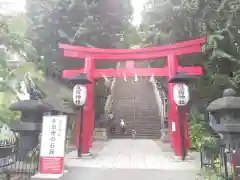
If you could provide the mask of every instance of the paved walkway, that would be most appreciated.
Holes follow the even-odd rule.
[[[66,158],[66,164],[69,168],[69,172],[66,179],[73,180],[79,180],[81,176],[85,180],[96,180],[94,179],[103,180],[109,180],[114,178],[116,180],[121,179],[128,180],[132,179],[145,180],[149,179],[154,180],[154,179],[169,180],[177,179],[180,180],[184,179],[191,180],[196,180],[196,174],[199,170],[199,164],[198,160],[189,160],[184,162],[177,160],[174,157],[172,152],[166,151],[166,148],[161,148],[161,143],[160,145],[152,140],[136,140],[123,139],[119,140],[111,140],[107,142],[95,142],[93,149],[94,159],[76,159],[77,155],[76,151],[69,153]]]

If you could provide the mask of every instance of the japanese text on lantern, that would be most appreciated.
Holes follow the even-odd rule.
[[[179,99],[179,103],[180,105],[184,104],[184,100],[182,99],[185,99],[184,89],[183,84],[179,84],[179,89],[178,93]]]

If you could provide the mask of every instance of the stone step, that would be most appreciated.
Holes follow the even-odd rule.
[[[149,134],[136,134],[135,137],[141,137],[150,138],[157,139],[161,137],[159,133],[159,135],[157,134],[151,134],[147,133]],[[132,134],[128,134],[118,133],[117,134],[113,134],[108,137],[113,138],[118,138],[116,137],[120,138],[122,137],[125,138],[123,137],[128,138],[126,137],[132,138]]]
[[[161,129],[162,126],[159,124],[152,124],[147,126],[144,124],[134,123],[136,124],[126,124],[126,128],[131,129],[138,129],[136,128],[141,129]]]
[[[144,134],[142,134],[140,135],[136,134],[135,139],[159,139],[162,137],[159,135]],[[132,139],[132,134],[123,135],[121,134],[117,134],[115,135],[111,135],[110,138],[115,139]]]
[[[149,120],[143,119],[137,119],[125,117],[123,114],[120,118],[120,119],[124,119],[125,124],[134,124],[135,121],[135,124],[140,124],[148,126],[153,126],[157,124],[161,124],[161,123],[160,119],[152,120],[154,119],[147,119]]]
[[[142,128],[130,127],[126,127],[126,132],[131,133],[132,133],[132,130],[134,130],[138,133],[142,132],[151,133],[159,133],[160,135],[161,129],[161,128],[154,129],[148,128],[150,129]],[[118,132],[121,132],[121,129],[118,128],[114,131]]]
[[[149,114],[135,114],[134,116],[134,113],[130,113],[122,112],[121,114],[117,113],[120,114],[116,116],[118,117],[125,120],[126,121],[142,121],[140,122],[145,121],[145,122],[154,121],[161,122],[161,121],[160,117],[156,114],[153,115]]]
[[[137,111],[133,109],[126,109],[128,110],[124,109],[117,109],[119,110],[115,111],[115,114],[122,114],[122,113],[129,116],[130,117],[134,117],[135,115],[135,117],[140,115],[140,117],[142,117],[141,115],[143,115],[149,117],[149,116],[154,117],[158,117],[159,115],[159,113],[158,112],[154,110],[144,111],[145,110],[139,111],[139,110]]]
[[[141,126],[145,125],[147,127],[153,127],[154,129],[154,126],[161,125],[161,121],[157,120],[155,121],[151,120],[147,121],[131,120],[129,120],[125,118],[125,124],[128,125],[134,125],[134,123],[137,127],[137,125]]]
[[[161,132],[161,121],[159,115],[157,103],[154,94],[153,90],[152,85],[149,81],[149,78],[139,78],[139,82],[134,83],[131,81],[135,78],[129,78],[127,83],[122,79],[118,79],[116,82],[116,87],[114,97],[113,107],[114,113],[118,118],[122,118],[125,120],[126,128],[127,135],[123,135],[120,131],[117,131],[109,137],[116,138],[132,138],[132,130],[136,130],[136,138],[142,138],[159,139]],[[146,64],[139,64],[139,66],[144,66],[145,68]]]
[[[137,120],[130,122],[132,121],[126,121],[125,124],[128,125],[134,125],[135,123],[135,126],[139,126],[137,125],[142,126],[151,127],[158,126],[159,125],[160,127],[161,123],[160,121],[135,121]]]
[[[140,131],[134,130],[136,131],[136,135],[146,135],[150,136],[151,135],[156,136],[160,136],[161,133],[156,131],[152,132],[146,131]],[[114,132],[111,134],[110,135],[110,136],[119,135],[124,135],[121,131],[118,131]],[[132,136],[132,131],[126,131],[126,135],[128,135]]]
[[[144,135],[142,134],[147,135],[155,135],[160,136],[161,132],[162,131],[151,131],[153,132],[149,131],[142,131],[133,129],[134,130],[136,131],[136,134],[141,135],[141,134]],[[110,136],[119,135],[123,135],[121,131],[116,131],[112,133],[111,132]],[[126,130],[127,135],[132,135],[132,129],[131,130],[127,131],[129,130]]]
[[[143,106],[134,106],[130,104],[126,105],[128,104],[124,105],[118,104],[113,104],[118,106],[118,108],[116,109],[121,110],[128,110],[128,108],[134,109],[135,111],[139,111],[154,112],[158,112],[158,110],[157,106],[151,105],[145,106],[147,105]]]

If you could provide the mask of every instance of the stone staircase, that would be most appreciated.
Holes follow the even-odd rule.
[[[159,115],[156,100],[153,91],[152,85],[146,77],[137,77],[140,79],[136,82],[134,82],[134,78],[130,79],[126,82],[122,79],[117,79],[116,84],[115,95],[113,104],[113,108],[112,110],[115,116],[115,121],[119,121],[119,119],[124,119],[126,126],[127,135],[122,135],[120,128],[116,128],[116,131],[109,136],[111,138],[132,138],[132,130],[136,130],[136,138],[149,139],[159,139],[160,137],[161,123]]]

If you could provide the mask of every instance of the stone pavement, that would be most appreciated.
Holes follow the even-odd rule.
[[[163,147],[160,143],[153,140],[142,140],[121,139],[111,140],[105,142],[95,142],[93,146],[93,159],[78,159],[76,150],[70,153],[66,156],[66,162],[65,162],[69,169],[66,179],[73,180],[77,180],[81,177],[85,180],[91,180],[95,179],[102,180],[104,179],[109,180],[114,178],[116,180],[125,179],[134,179],[145,180],[149,179],[153,180],[157,178],[163,180],[171,180],[175,179],[182,180],[180,179],[195,180],[196,178],[196,174],[199,170],[199,166],[200,164],[197,157],[192,160],[190,160],[183,162],[174,158],[173,153],[167,150],[170,148]]]
[[[124,169],[117,169],[97,168],[71,168],[68,173],[64,178],[64,180],[196,180],[196,172],[194,171],[182,171],[174,170],[176,171],[164,170],[156,170]]]

